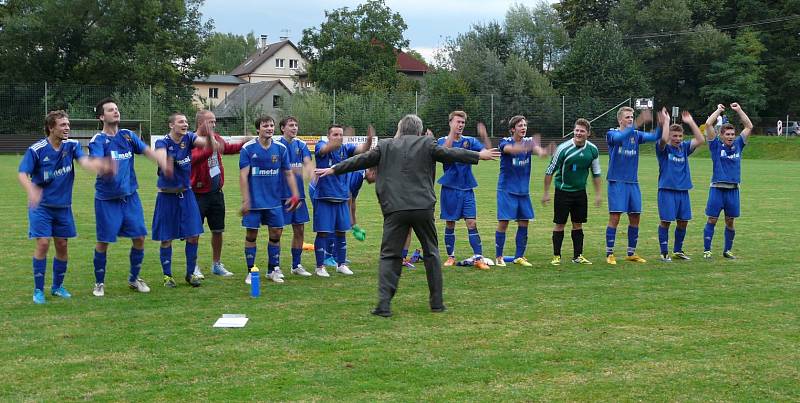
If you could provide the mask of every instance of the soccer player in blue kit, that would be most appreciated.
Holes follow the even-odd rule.
[[[27,149],[20,163],[18,178],[22,186],[26,190],[28,201],[29,237],[37,241],[32,260],[34,281],[33,303],[45,304],[44,285],[50,238],[53,238],[56,253],[53,262],[53,280],[51,286],[51,295],[69,299],[71,295],[63,286],[68,260],[68,239],[77,235],[71,207],[74,178],[73,161],[76,160],[85,169],[103,174],[111,167],[107,159],[89,158],[84,154],[78,141],[69,139],[70,125],[67,113],[62,110],[48,112],[44,126],[47,137],[36,142]]]
[[[128,280],[130,288],[138,292],[146,293],[151,290],[139,276],[144,255],[144,239],[147,233],[141,201],[137,192],[138,184],[134,168],[134,154],[142,154],[157,163],[167,177],[172,174],[172,166],[167,163],[165,150],[154,151],[149,147],[132,131],[119,128],[121,114],[116,103],[112,98],[106,98],[98,102],[94,113],[103,125],[102,131],[93,136],[89,144],[89,152],[92,157],[105,158],[110,157],[116,167],[114,174],[97,176],[95,187],[95,215],[97,239],[93,260],[95,279],[93,295],[100,297],[104,296],[104,286],[107,262],[107,252],[109,243],[116,242],[118,236],[131,238],[133,244],[129,254],[130,272]]]
[[[704,230],[704,258],[712,258],[711,247],[715,228],[720,212],[724,210],[725,214],[725,225],[723,257],[730,259],[736,258],[731,251],[735,234],[734,221],[740,214],[739,184],[741,183],[741,163],[742,153],[753,127],[752,123],[747,115],[738,103],[732,103],[730,106],[737,114],[744,127],[738,137],[735,128],[731,123],[721,125],[719,136],[714,130],[713,123],[725,110],[724,105],[719,104],[717,108],[706,121],[706,129],[713,170],[705,214],[709,217]]]
[[[440,204],[440,218],[446,221],[445,234],[445,246],[448,257],[442,266],[452,266],[456,263],[455,254],[455,222],[463,218],[468,230],[468,238],[474,254],[474,267],[486,271],[489,267],[482,257],[482,245],[476,222],[477,213],[475,197],[473,189],[478,186],[469,163],[443,163],[443,176],[437,181],[441,185]],[[446,148],[457,147],[479,152],[484,149],[484,145],[477,138],[463,135],[467,114],[462,111],[454,111],[449,114],[449,124],[450,130],[448,136],[439,138],[437,144]],[[479,124],[479,133],[482,139],[486,140],[485,126]]]
[[[609,221],[606,230],[606,263],[616,266],[616,258],[613,251],[616,238],[616,232],[622,213],[626,213],[629,219],[628,234],[628,245],[626,261],[643,263],[647,261],[635,253],[638,240],[639,225],[642,208],[641,192],[638,183],[639,146],[644,143],[657,141],[661,137],[660,126],[654,134],[635,129],[652,121],[652,111],[644,110],[634,122],[634,110],[629,107],[623,107],[618,110],[617,115],[619,127],[608,131],[606,137],[609,149],[609,163],[607,175],[607,182]]]
[[[295,175],[292,170],[287,147],[273,139],[275,124],[273,117],[258,117],[255,122],[258,138],[247,142],[240,152],[240,186],[242,201],[241,211],[242,217],[242,226],[246,229],[245,246],[245,256],[248,272],[245,282],[251,284],[251,270],[255,265],[257,249],[256,243],[259,229],[262,224],[268,226],[269,238],[267,249],[268,257],[268,267],[267,278],[277,283],[283,283],[284,276],[280,268],[280,240],[284,224],[284,216],[282,199],[283,189],[282,175],[292,194],[285,204],[291,212],[296,209],[300,201]]]
[[[303,140],[296,138],[299,130],[297,118],[293,116],[288,116],[281,120],[279,126],[283,136],[277,140],[287,148],[291,168],[294,174],[300,202],[295,210],[284,210],[284,225],[292,225],[293,235],[291,243],[291,254],[292,258],[291,273],[297,275],[307,277],[312,275],[301,265],[304,237],[305,223],[310,222],[308,208],[305,200],[304,181],[304,176],[309,177],[313,171],[313,164],[311,160],[311,154],[307,145]],[[282,176],[282,182],[283,194],[281,198],[284,203],[291,198],[291,190],[284,176]]]
[[[350,189],[347,175],[331,175],[319,178],[315,184],[315,191],[313,195],[315,202],[313,215],[314,217],[313,228],[317,235],[315,239],[316,274],[321,277],[329,277],[324,263],[328,237],[335,236],[334,245],[334,253],[337,263],[336,272],[346,275],[354,274],[346,264],[346,231],[351,229],[349,205],[347,202],[350,198]],[[316,144],[315,149],[316,169],[328,168],[352,156],[369,150],[374,136],[374,130],[369,130],[365,143],[358,145],[351,143],[343,143],[344,128],[339,125],[330,125],[327,134],[327,140],[321,140]]]
[[[659,209],[660,223],[658,230],[658,236],[662,261],[669,262],[673,259],[690,260],[683,250],[683,244],[688,223],[692,216],[689,191],[693,186],[688,158],[696,148],[705,142],[703,135],[689,112],[684,110],[681,115],[682,121],[690,127],[694,137],[690,140],[683,140],[684,135],[683,128],[680,124],[669,124],[670,118],[665,108],[660,111],[660,122],[662,130],[662,136],[656,145],[656,155],[659,167],[657,204]],[[674,233],[675,238],[672,259],[668,253],[669,226],[672,221],[676,221],[676,227]]]
[[[197,257],[199,235],[203,233],[202,221],[198,204],[191,188],[191,161],[192,149],[196,147],[213,147],[218,153],[220,147],[211,133],[211,127],[207,124],[197,129],[203,131],[203,137],[188,131],[189,125],[186,116],[180,113],[173,113],[169,118],[170,132],[155,142],[155,150],[166,152],[168,164],[172,166],[171,175],[166,175],[164,171],[159,169],[157,184],[158,191],[152,220],[152,239],[160,242],[160,261],[164,277],[163,285],[168,288],[175,288],[176,284],[172,276],[172,240],[177,239],[185,239],[186,268],[185,281],[193,287],[199,287],[202,279],[194,273]]]
[[[534,219],[534,212],[530,197],[530,177],[533,152],[542,157],[547,155],[547,151],[540,146],[538,137],[526,137],[528,127],[526,117],[519,115],[509,118],[509,130],[512,136],[501,139],[498,147],[501,152],[500,165],[500,172],[497,188],[497,211],[498,227],[495,235],[496,255],[496,266],[506,266],[503,254],[507,228],[510,220],[517,220],[518,227],[515,239],[516,247],[513,263],[526,267],[532,266],[524,256],[527,244],[529,220]]]

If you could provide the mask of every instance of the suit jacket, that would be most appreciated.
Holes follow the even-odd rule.
[[[403,210],[433,209],[436,202],[434,188],[435,162],[449,163],[458,162],[477,164],[479,160],[479,153],[459,148],[447,148],[438,146],[435,139],[430,136],[421,136],[403,135],[396,138],[381,140],[374,149],[350,158],[332,167],[336,174],[340,174],[366,168],[378,166],[378,173],[376,183],[376,191],[383,215]]]

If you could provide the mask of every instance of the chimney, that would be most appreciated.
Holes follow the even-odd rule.
[[[281,36],[280,39],[281,41],[285,41],[289,39],[288,36]]]
[[[267,47],[268,43],[268,35],[264,34],[261,34],[260,36],[259,43],[259,47],[262,48],[262,49]]]

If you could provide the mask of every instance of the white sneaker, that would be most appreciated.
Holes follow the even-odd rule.
[[[300,263],[296,267],[291,270],[291,273],[297,275],[305,277],[312,276],[312,274],[307,271],[306,270]]]
[[[271,273],[267,274],[267,278],[272,281],[276,283],[283,283],[284,281],[279,270],[279,268],[275,268],[275,270]]]
[[[353,275],[353,272],[349,269],[347,265],[343,264],[342,264],[338,266],[336,270],[337,272],[346,275]]]
[[[141,278],[137,278],[134,282],[129,282],[129,287],[134,290],[141,293],[148,293],[150,292],[150,288],[148,286]]]
[[[227,270],[224,265],[220,262],[216,262],[212,264],[212,273],[216,275],[224,277],[228,277],[233,276],[233,273]]]
[[[281,267],[275,267],[273,272],[278,274],[277,275],[282,279],[286,278],[285,277],[280,268]]]
[[[94,296],[100,297],[104,296],[104,283],[95,283],[94,287],[92,292]]]
[[[245,279],[245,283],[249,285],[251,284],[251,274],[249,271]]]
[[[200,269],[198,265],[195,265],[193,275],[202,280],[205,279],[205,278]]]
[[[324,266],[320,267],[317,267],[315,271],[316,275],[320,277],[324,277],[326,278],[330,277],[329,273],[326,270]]]

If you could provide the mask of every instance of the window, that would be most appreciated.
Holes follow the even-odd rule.
[[[296,59],[289,59],[289,68],[292,69],[297,69],[298,67],[298,60]]]
[[[279,59],[275,59],[275,67],[278,68],[284,68],[284,63],[285,59],[281,59],[283,58]]]
[[[281,97],[278,95],[274,95],[273,98],[273,108],[279,108],[281,103]]]
[[[218,88],[209,88],[208,91],[208,98],[213,99],[217,99],[218,97]]]

